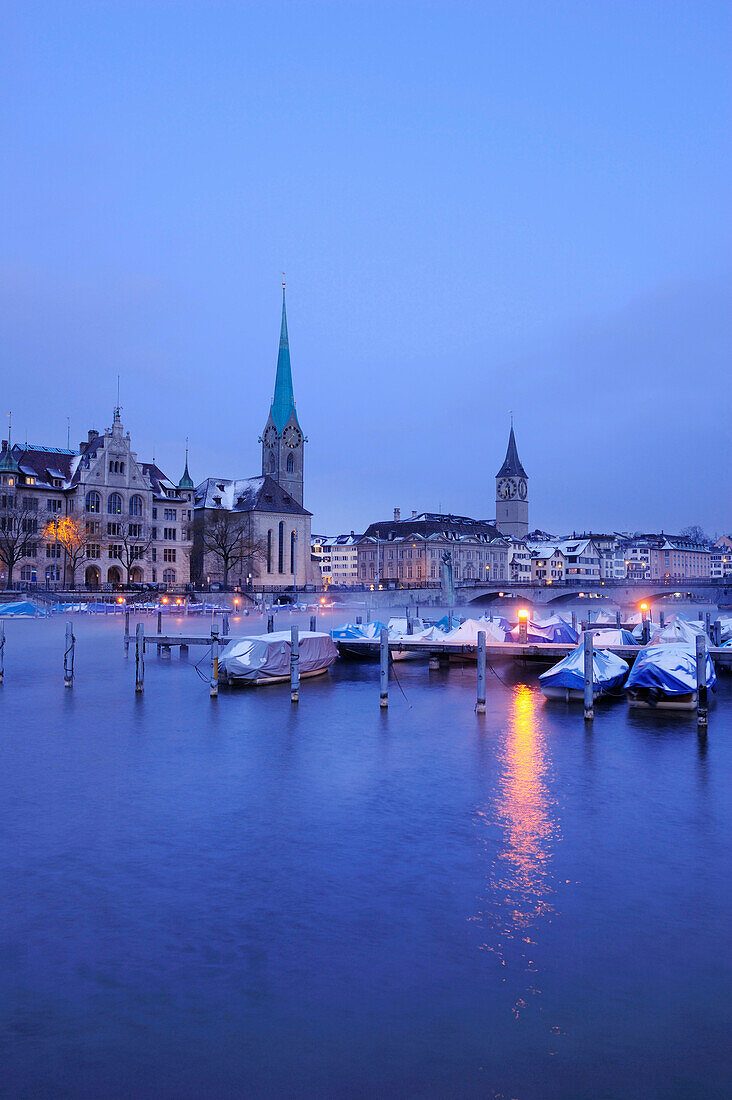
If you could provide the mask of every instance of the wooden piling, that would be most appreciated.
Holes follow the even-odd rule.
[[[218,694],[219,668],[219,641],[218,628],[212,626],[211,637],[211,667],[210,698],[217,698]]]
[[[484,714],[486,711],[486,637],[485,631],[479,631],[477,635],[477,695],[476,710],[478,714]]]
[[[583,652],[584,656],[584,717],[585,721],[592,721],[594,718],[594,690],[593,659],[594,655],[593,638],[593,632],[588,630],[584,633],[583,644],[584,648]]]
[[[299,635],[297,625],[291,627],[290,669],[291,689],[291,703],[299,703]]]
[[[157,633],[162,635],[162,610],[158,610],[157,617]]]
[[[665,615],[664,611],[660,611],[659,614],[659,624],[662,629],[665,625]]]
[[[317,628],[317,620],[316,615],[310,615],[310,622],[309,626],[310,632],[316,632]]]
[[[720,647],[722,643],[721,636],[722,630],[721,623],[721,619],[716,619],[713,625],[713,640],[715,647]]]
[[[127,658],[129,649],[129,639],[130,617],[129,609],[125,611],[124,636],[124,657]]]
[[[67,689],[73,687],[74,667],[74,654],[75,638],[73,634],[73,629],[72,624],[69,620],[66,625],[65,636],[64,667],[64,684]]]
[[[274,633],[274,615],[270,614],[267,619],[267,633]]]
[[[5,626],[3,621],[0,621],[0,684],[4,683],[4,659],[5,637]]]
[[[696,638],[696,669],[697,691],[697,724],[700,729],[706,729],[708,722],[708,692],[706,679],[706,671],[707,653],[706,640],[700,633]]]
[[[141,622],[136,625],[136,682],[135,687],[136,693],[142,693],[144,686],[144,626]]]
[[[708,638],[711,636],[711,613],[706,611],[705,618],[705,624],[706,634]]]
[[[616,624],[618,628],[620,628],[622,624],[621,616],[621,612],[617,610],[616,615]]]
[[[572,629],[576,631],[577,627],[577,616],[575,611],[572,611],[571,614]]]
[[[222,619],[222,632],[224,636],[229,636],[229,617],[228,613],[224,613]]]
[[[380,632],[380,708],[388,708],[389,661],[389,634],[387,628],[382,628]]]

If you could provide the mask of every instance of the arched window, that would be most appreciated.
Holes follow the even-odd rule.
[[[116,493],[111,493],[108,499],[108,514],[112,514],[116,515],[122,513],[122,499],[120,494]]]
[[[95,491],[91,491],[86,494],[86,510],[91,513],[99,513],[101,510],[101,499],[99,494]]]
[[[294,576],[295,568],[295,552],[297,535],[295,530],[292,530],[290,536],[290,571]]]
[[[282,574],[284,571],[284,521],[280,521],[278,532],[278,573]]]
[[[174,569],[165,569],[163,572],[163,584],[174,584],[176,579],[176,574]]]
[[[287,473],[294,473],[295,464],[294,461],[294,457],[292,453],[288,453],[286,464],[286,469]]]
[[[276,472],[276,464],[274,452],[270,452],[269,456],[268,465],[268,472],[272,474]]]
[[[273,532],[270,528],[267,533],[267,572],[272,573],[272,550]]]
[[[131,516],[142,516],[143,512],[143,502],[141,497],[137,495],[133,495],[130,499],[129,504],[129,512]]]

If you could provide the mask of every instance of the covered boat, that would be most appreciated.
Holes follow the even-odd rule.
[[[539,675],[541,689],[547,699],[560,699],[566,701],[582,701],[584,697],[584,646],[580,645],[550,669]],[[594,649],[593,654],[593,697],[597,698],[618,691],[628,674],[629,666],[623,659],[602,649]]]
[[[664,627],[660,627],[655,631],[651,633],[650,640],[651,645],[683,642],[695,646],[697,634],[706,637],[705,625],[701,622],[693,622],[675,615]]]
[[[626,686],[630,705],[638,707],[656,707],[679,710],[694,710],[697,705],[696,645],[688,642],[673,642],[673,643],[649,645],[641,651],[629,675]],[[706,687],[714,688],[716,681],[716,673],[709,651],[705,649]]]
[[[600,629],[592,629],[593,639],[593,643],[595,647],[604,649],[622,646],[633,646],[638,647],[638,643],[631,632],[622,628],[604,628]],[[584,632],[580,633],[580,642],[584,637]]]
[[[223,651],[219,660],[219,669],[222,679],[230,683],[260,685],[285,681],[290,679],[291,636],[288,630],[232,640]],[[299,673],[301,678],[312,677],[326,672],[334,663],[338,655],[337,647],[328,633],[305,631],[299,634]]]
[[[29,601],[17,601],[17,602],[0,603],[0,618],[10,617],[16,618],[46,616],[48,612]]]
[[[527,620],[527,643],[555,643],[576,644],[578,640],[578,633],[564,620],[556,616],[546,620]],[[508,633],[505,640],[515,642],[520,642],[520,624],[516,624]]]

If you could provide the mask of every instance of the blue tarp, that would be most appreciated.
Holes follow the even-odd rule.
[[[580,645],[552,668],[539,675],[543,687],[558,687],[579,690],[584,690],[584,646]],[[593,651],[593,682],[595,690],[609,691],[622,684],[628,672],[629,664],[621,658],[601,649]]]
[[[16,602],[0,604],[0,617],[32,617],[49,615],[47,611],[38,607],[29,601]]]
[[[378,622],[363,624],[347,623],[340,627],[334,628],[331,632],[332,639],[336,641],[345,640],[377,639],[380,635],[380,631],[385,628],[385,624]]]
[[[527,624],[527,643],[545,643],[549,642],[571,644],[576,644],[578,640],[578,634],[571,626],[562,620],[556,622],[543,624],[529,620]],[[519,623],[508,632],[507,639],[515,642],[519,642]]]
[[[697,691],[695,647],[684,643],[673,643],[660,645],[651,645],[641,651],[628,677],[626,688],[644,688],[658,691],[667,695],[682,695]],[[712,688],[716,685],[716,672],[710,655],[707,649],[706,654],[706,686]]]

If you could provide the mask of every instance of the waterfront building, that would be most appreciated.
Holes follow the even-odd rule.
[[[77,450],[3,441],[0,459],[0,524],[6,536],[0,540],[0,571],[4,584],[10,579],[25,584],[107,587],[128,583],[137,584],[150,583],[173,586],[189,583],[193,486],[187,469],[178,486],[154,464],[139,461],[117,407],[114,411],[112,426],[102,433],[92,429]],[[26,531],[29,537],[21,545],[15,537],[15,553],[9,551],[12,528]]]
[[[521,539],[527,537],[529,529],[528,477],[519,459],[512,421],[505,460],[496,476],[496,525],[503,535]]]
[[[307,441],[301,428],[295,405],[285,301],[285,289],[283,284],[281,326],[274,391],[264,430],[261,436],[261,476],[249,478],[207,478],[195,489],[192,573],[194,582],[201,586],[213,585],[250,587],[256,589],[291,587],[311,583],[316,579],[311,560],[311,514],[304,506],[304,448]]]
[[[628,579],[645,580],[663,580],[669,583],[692,579],[702,579],[711,577],[711,551],[709,547],[684,536],[667,535],[662,532],[658,534],[649,533],[625,538],[621,543]]]
[[[531,560],[531,580],[536,583],[549,584],[584,579],[598,581],[601,577],[601,554],[591,539],[584,537],[574,538],[547,542],[530,542]]]
[[[395,509],[393,519],[373,522],[357,543],[359,580],[360,584],[388,587],[438,587],[441,582],[441,565],[444,555],[449,551],[453,567],[453,575],[455,583],[507,581],[509,542],[492,522],[447,514],[413,512],[408,519],[401,519],[400,509]]]
[[[531,579],[531,552],[524,539],[510,537],[506,540],[508,544],[508,579],[514,583],[529,583]]]
[[[711,549],[710,556],[710,574],[713,579],[721,579],[732,576],[732,535],[722,535],[716,541]]]
[[[361,537],[352,531],[349,535],[327,536],[312,535],[312,549],[313,559],[320,571],[320,579],[323,586],[347,587],[359,584],[358,565],[358,553],[357,544]]]

